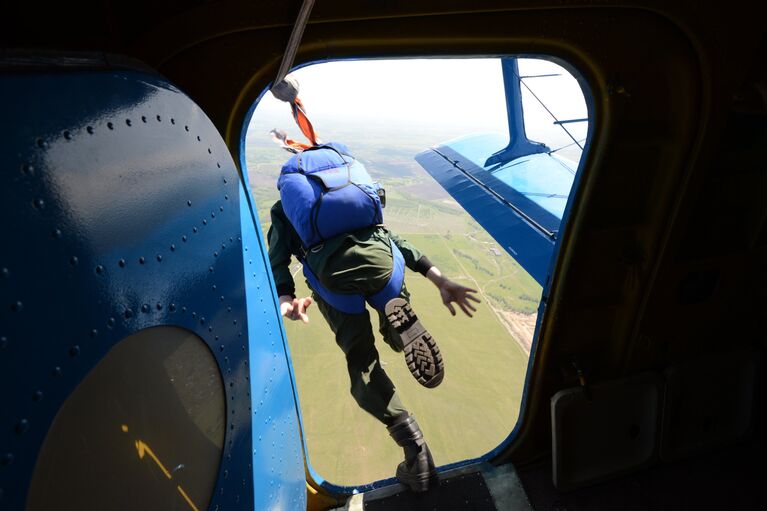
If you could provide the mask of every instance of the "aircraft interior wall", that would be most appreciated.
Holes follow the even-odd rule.
[[[767,145],[767,45],[763,5],[746,1],[714,6],[692,2],[516,2],[451,0],[410,3],[318,2],[297,54],[296,65],[342,59],[527,55],[548,57],[577,71],[590,92],[592,134],[546,284],[520,420],[508,445],[485,462],[494,467],[513,464],[534,509],[760,508],[766,506],[758,476],[764,455],[764,381],[767,231],[767,174],[762,151]],[[243,137],[253,106],[273,80],[300,2],[213,2],[107,2],[97,6],[61,6],[50,11],[15,2],[0,22],[0,84],[4,236],[0,281],[0,361],[4,415],[0,438],[0,508],[25,509],[32,505],[26,494],[49,431],[65,431],[55,418],[74,391],[118,343],[145,328],[180,326],[208,346],[193,359],[202,364],[212,356],[225,384],[209,392],[231,402],[211,449],[224,448],[202,509],[333,509],[347,499],[308,475],[290,361],[252,200],[243,180]],[[149,463],[148,439],[136,436],[125,450],[168,487],[162,490],[181,509],[194,498],[162,463]],[[217,426],[183,423],[189,438],[205,439]],[[186,124],[213,142],[203,150],[183,129]],[[199,231],[209,237],[185,255],[182,248]],[[125,422],[109,432],[124,440],[133,426]],[[92,77],[124,77],[127,89]],[[183,300],[190,302],[185,319],[179,320]],[[153,124],[142,131],[144,110]],[[191,397],[179,394],[181,411]]]

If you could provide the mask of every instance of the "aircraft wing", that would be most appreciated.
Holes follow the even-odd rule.
[[[543,286],[547,277],[549,265],[562,218],[577,168],[577,164],[547,152],[520,156],[507,162],[492,163],[492,156],[507,144],[507,138],[496,134],[484,134],[459,138],[419,153],[416,160],[515,260]]]

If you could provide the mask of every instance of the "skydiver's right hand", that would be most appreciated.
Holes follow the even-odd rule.
[[[309,318],[306,312],[308,308],[313,302],[313,301],[310,297],[298,298],[288,295],[284,295],[279,297],[280,303],[280,311],[282,316],[292,320],[297,320],[299,319],[305,323],[309,323]]]

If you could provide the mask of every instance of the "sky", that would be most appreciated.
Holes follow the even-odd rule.
[[[507,124],[501,64],[498,58],[456,59],[424,59],[368,60],[329,62],[307,66],[290,73],[301,84],[299,94],[315,127],[321,133],[322,127],[339,121],[359,123],[363,126],[431,127],[441,131],[459,134],[482,132],[507,132]],[[538,59],[519,59],[520,75],[557,74],[561,76],[542,78],[529,78],[524,81],[559,119],[587,118],[585,101],[578,82],[563,68],[551,62]],[[529,138],[546,143],[553,148],[572,142],[560,127],[553,125],[553,118],[523,86],[523,105]],[[270,122],[286,130],[295,138],[299,134],[286,106],[267,92],[263,97],[254,115],[252,126]],[[578,139],[585,138],[587,123],[566,125]]]

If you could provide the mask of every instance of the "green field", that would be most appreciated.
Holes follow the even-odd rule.
[[[356,134],[351,149],[387,190],[386,225],[415,244],[448,276],[479,290],[482,301],[474,318],[451,316],[440,300],[436,288],[422,276],[408,271],[406,282],[419,317],[438,342],[445,361],[445,381],[436,389],[422,388],[409,374],[402,355],[393,352],[381,341],[378,346],[383,366],[394,382],[406,407],[417,417],[438,465],[480,456],[497,446],[510,433],[517,419],[528,357],[527,349],[542,288],[460,208],[412,158],[418,152],[436,142],[411,136],[399,143],[397,133]],[[343,355],[316,308],[309,309],[311,323],[289,322],[285,323],[297,381],[310,462],[317,472],[334,484],[357,485],[392,476],[403,453],[388,436],[384,426],[360,409],[352,399]],[[269,228],[269,209],[278,196],[275,184],[280,166],[290,156],[265,138],[266,126],[258,126],[248,144],[248,173],[264,232]],[[309,294],[299,268],[295,264],[297,294]],[[383,149],[380,140],[388,141]]]

